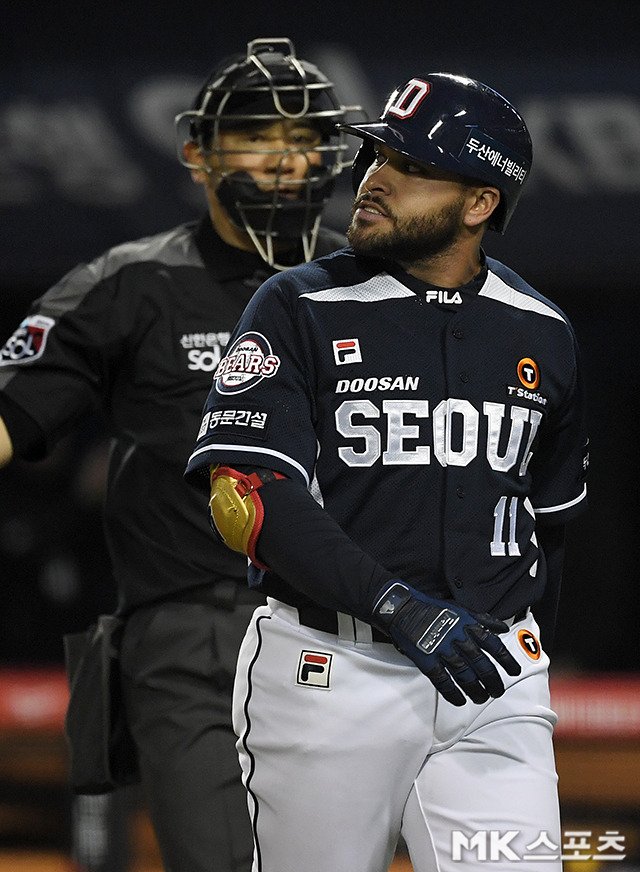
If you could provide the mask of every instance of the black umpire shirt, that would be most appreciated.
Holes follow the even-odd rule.
[[[258,286],[274,271],[257,254],[229,247],[215,233],[207,215],[198,223],[189,223],[160,234],[114,247],[92,262],[78,266],[32,305],[28,315],[0,351],[0,412],[10,433],[17,457],[39,459],[87,413],[101,408],[110,426],[112,438],[104,522],[123,611],[221,578],[246,579],[247,559],[218,543],[209,529],[205,496],[184,483],[183,470],[197,433],[212,377],[235,323]],[[318,240],[318,257],[345,244],[342,236],[323,229]]]

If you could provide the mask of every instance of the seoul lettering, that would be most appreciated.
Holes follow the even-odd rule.
[[[350,443],[338,446],[338,456],[348,467],[371,467],[380,459],[383,465],[429,465],[433,458],[443,466],[467,466],[479,455],[481,436],[485,441],[483,452],[492,470],[505,473],[517,466],[517,476],[524,477],[532,455],[532,445],[543,417],[541,411],[518,406],[506,407],[503,403],[484,402],[481,413],[469,400],[450,398],[440,402],[431,410],[429,400],[383,400],[381,409],[369,399],[346,400],[335,410],[336,431]]]

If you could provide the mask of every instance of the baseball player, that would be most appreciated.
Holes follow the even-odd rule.
[[[531,607],[557,585],[562,526],[585,508],[585,417],[575,335],[564,314],[507,267],[484,254],[481,244],[485,230],[505,231],[531,168],[532,146],[524,121],[510,102],[480,82],[446,72],[413,76],[393,91],[378,122],[344,127],[362,140],[353,168],[356,197],[348,235],[350,247],[267,280],[249,304],[218,367],[186,474],[189,481],[209,484],[211,525],[228,546],[250,557],[249,584],[269,597],[256,611],[241,647],[234,696],[234,720],[255,838],[254,871],[386,872],[402,833],[416,872],[470,870],[486,859],[493,866],[547,871],[560,869],[560,831],[548,682],[548,660]]]
[[[254,39],[244,52],[224,60],[208,77],[190,110],[175,119],[182,160],[205,192],[208,209],[201,219],[151,237],[121,245],[71,272],[38,301],[0,353],[0,465],[13,455],[38,459],[91,408],[102,407],[113,433],[106,507],[106,527],[119,592],[120,614],[127,619],[121,653],[125,697],[131,729],[139,747],[143,784],[165,868],[174,872],[228,872],[250,868],[252,840],[231,722],[231,690],[238,649],[252,611],[265,597],[246,586],[246,558],[212,539],[206,516],[206,500],[186,485],[182,476],[214,371],[236,321],[261,281],[279,270],[344,245],[345,237],[320,226],[322,213],[344,161],[346,135],[335,128],[346,114],[329,79],[314,65],[297,57],[290,40]],[[246,426],[255,431],[261,416],[248,416]]]

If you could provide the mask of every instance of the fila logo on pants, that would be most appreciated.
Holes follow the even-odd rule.
[[[297,671],[297,685],[328,689],[330,688],[330,677],[332,658],[333,654],[302,650]]]

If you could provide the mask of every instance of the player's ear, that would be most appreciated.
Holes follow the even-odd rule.
[[[484,186],[471,188],[471,202],[467,209],[464,219],[465,224],[469,227],[475,227],[487,221],[497,207],[500,200],[500,191],[497,188]]]
[[[191,177],[193,182],[204,184],[207,179],[207,174],[205,170],[196,169],[193,167],[204,167],[204,159],[202,156],[199,145],[195,142],[191,141],[186,141],[183,146],[183,152],[185,159],[191,168]]]

